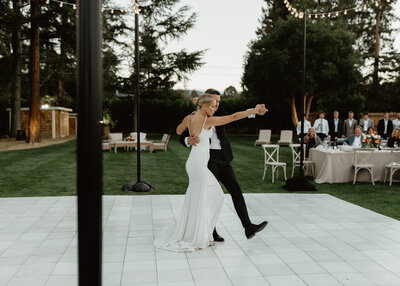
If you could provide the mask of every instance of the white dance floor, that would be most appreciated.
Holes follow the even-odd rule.
[[[162,229],[173,222],[184,199],[182,195],[118,196],[104,196],[104,213],[103,286],[155,285],[166,286],[205,286],[246,285],[250,286],[265,285],[281,286],[312,285],[320,286],[329,285],[400,285],[400,222],[325,194],[245,194],[251,219],[255,224],[264,220],[270,221],[268,227],[251,240],[247,240],[232,205],[230,196],[226,195],[225,204],[217,231],[225,238],[225,242],[195,253],[173,253],[155,250],[152,244],[154,236]],[[34,198],[0,198],[0,286],[77,286],[76,197],[38,197]]]

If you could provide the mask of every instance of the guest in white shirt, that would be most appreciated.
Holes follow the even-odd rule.
[[[317,134],[320,138],[323,141],[329,134],[329,126],[328,122],[325,118],[325,114],[324,112],[320,112],[319,117],[314,123],[314,126],[313,126]]]
[[[364,135],[363,135],[361,126],[357,126],[355,129],[355,134],[353,135],[351,135],[344,139],[339,139],[337,143],[339,145],[346,143],[351,146],[357,147],[361,147],[364,139]]]
[[[367,132],[369,128],[374,128],[374,123],[372,119],[369,119],[368,113],[366,112],[363,113],[363,117],[360,121],[360,126],[361,126],[364,133],[368,133]]]
[[[306,116],[304,116],[304,134],[308,134],[309,130],[310,127],[311,129],[311,124],[306,118]],[[299,121],[297,125],[296,132],[297,130],[297,135],[300,136],[301,130],[301,121]]]
[[[334,111],[333,113],[333,117],[329,122],[329,133],[331,136],[331,138],[341,138],[343,130],[343,120],[339,118],[339,113],[338,111]]]
[[[397,129],[400,128],[400,113],[398,113],[397,116],[397,118],[392,121],[393,123],[393,129]]]
[[[384,113],[384,118],[378,121],[378,134],[384,139],[386,139],[391,136],[391,135],[393,131],[393,123],[389,118],[389,113],[387,112]]]

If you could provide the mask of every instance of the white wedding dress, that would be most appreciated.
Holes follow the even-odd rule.
[[[180,215],[176,220],[175,224],[170,227],[161,234],[154,242],[156,248],[179,252],[190,252],[206,248],[214,244],[213,237],[213,231],[221,213],[224,198],[222,189],[219,183],[215,177],[207,167],[210,155],[209,147],[212,131],[204,129],[206,118],[203,124],[202,130],[199,135],[200,143],[192,147],[191,151],[186,163],[186,169],[189,179],[189,183]]]

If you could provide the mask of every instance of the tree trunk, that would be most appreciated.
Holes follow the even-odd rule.
[[[373,82],[373,87],[375,92],[377,92],[379,87],[379,74],[378,76],[379,68],[379,64],[380,44],[380,27],[381,15],[381,11],[380,7],[375,7],[376,14],[375,39],[374,60]]]
[[[40,141],[40,57],[39,34],[39,24],[40,4],[40,0],[31,0],[31,60],[30,58],[31,66],[31,99],[30,110],[29,131],[28,142],[32,143],[32,144]]]
[[[20,16],[21,18],[21,0],[13,0],[13,6],[14,14],[17,19],[13,27],[12,36],[13,62],[13,86],[12,109],[11,128],[10,137],[16,137],[17,131],[21,129],[21,72],[22,58],[21,56],[22,52],[21,29]]]

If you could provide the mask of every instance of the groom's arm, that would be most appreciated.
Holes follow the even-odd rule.
[[[183,146],[187,147],[191,146],[187,144],[187,138],[189,137],[189,133],[188,130],[185,130],[180,136],[180,142]]]

